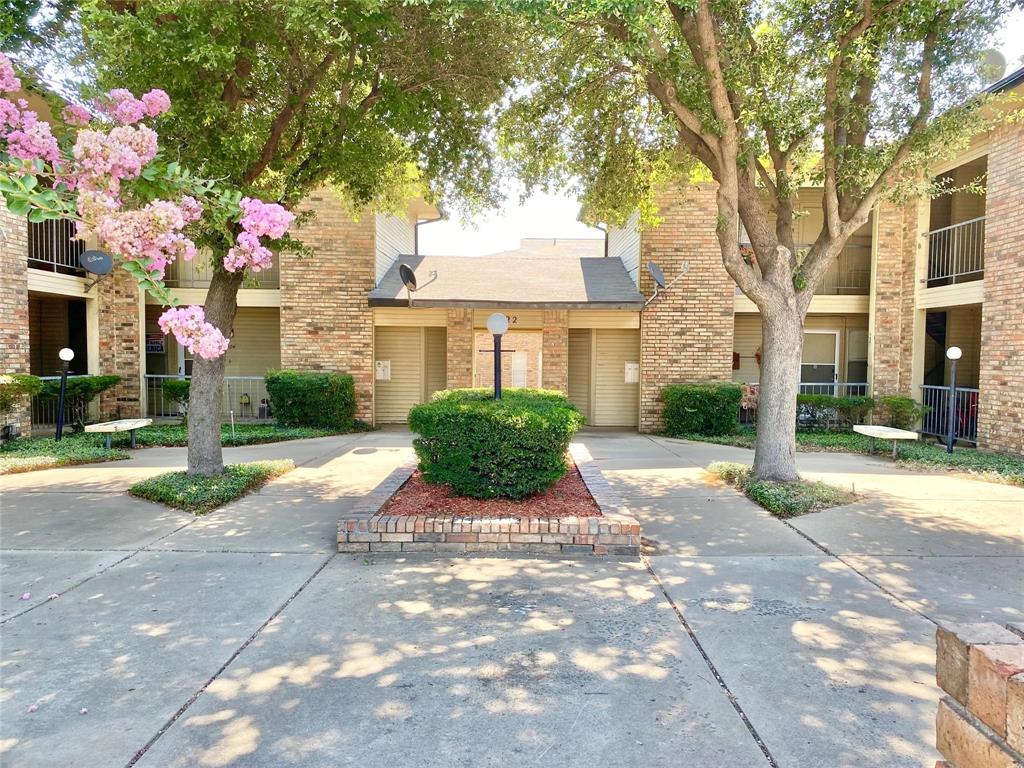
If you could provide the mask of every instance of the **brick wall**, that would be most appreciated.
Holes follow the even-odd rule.
[[[447,310],[447,373],[447,389],[473,387],[473,346],[474,342],[473,309],[451,308]]]
[[[502,381],[504,388],[513,386],[513,374],[514,360],[517,355],[525,355],[526,363],[526,387],[541,387],[540,375],[543,367],[541,356],[542,342],[542,334],[531,332],[521,332],[511,331],[502,337]],[[493,337],[489,332],[476,330],[474,345],[477,350],[473,380],[476,387],[494,387],[494,352],[480,351],[493,349]]]
[[[883,201],[876,210],[877,224],[875,235],[875,270],[872,290],[874,297],[874,326],[870,329],[872,350],[871,391],[877,396],[901,394],[920,398],[920,393],[913,393],[911,377],[915,291],[915,261],[917,230],[917,206],[924,203],[914,202],[902,207]]]
[[[1024,317],[1022,299],[1024,293],[1024,215],[1021,211],[1021,202],[1024,198],[1024,125],[1019,123],[998,129],[991,137],[988,156],[987,215],[985,226],[985,295],[982,313],[979,412],[979,447],[1016,454],[1024,454],[1024,408],[1021,395],[1024,390]]]
[[[658,228],[643,232],[641,238],[641,264],[653,260],[659,265],[669,281],[675,279],[687,261],[689,266],[687,274],[648,306],[641,317],[641,431],[653,431],[661,426],[660,392],[667,384],[683,382],[731,381],[732,368],[735,284],[724,268],[716,235],[717,209],[714,186],[703,185],[668,190],[659,198],[660,214],[664,220]],[[640,291],[647,297],[654,292],[654,283],[645,269],[641,269]]]
[[[99,375],[117,374],[123,379],[118,386],[100,394],[100,418],[126,418],[139,417],[141,413],[140,386],[140,291],[137,281],[125,270],[117,268],[99,282],[94,289],[97,295],[99,322]]]
[[[0,200],[0,374],[19,373],[30,373],[28,296],[27,281],[27,224],[25,218],[11,215]],[[21,434],[26,435],[31,431],[29,400],[26,396],[13,412],[3,417],[3,424],[14,424]]]
[[[944,760],[937,763],[937,768],[1010,768],[1024,764],[1024,637],[994,623],[947,625],[937,630],[936,680],[945,694],[940,702],[936,719],[936,745]]]
[[[289,253],[281,256],[281,297],[280,322],[282,367],[307,371],[346,372],[354,377],[357,402],[356,417],[368,421],[373,419],[373,314],[367,303],[367,295],[375,284],[375,217],[367,212],[355,217],[332,192],[321,190],[310,195],[302,204],[301,209],[314,211],[315,217],[296,231],[297,237],[314,250],[313,257],[301,258]]]
[[[543,352],[542,372],[543,388],[568,392],[568,310],[543,310],[542,348]]]

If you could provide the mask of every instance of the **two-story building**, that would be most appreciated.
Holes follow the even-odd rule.
[[[654,431],[659,427],[661,389],[669,383],[691,381],[759,382],[761,324],[756,306],[738,290],[722,265],[715,233],[716,209],[712,185],[668,189],[660,199],[661,226],[638,232],[635,221],[607,232],[604,241],[524,241],[520,250],[481,257],[424,256],[418,252],[418,227],[441,216],[435,207],[415,199],[402,212],[353,214],[326,189],[304,201],[317,215],[297,233],[314,250],[314,258],[285,257],[241,288],[223,399],[224,415],[242,419],[268,418],[263,375],[270,368],[346,371],[355,377],[359,417],[377,423],[404,422],[410,407],[440,388],[491,384],[493,359],[485,319],[499,310],[513,323],[504,346],[506,383],[565,390],[593,425]],[[815,293],[806,319],[801,390],[808,393],[908,395],[933,407],[921,430],[944,434],[950,370],[944,351],[954,344],[964,351],[957,370],[957,431],[962,440],[1000,451],[1024,454],[1024,257],[1019,243],[1024,231],[1024,126],[1017,122],[976,137],[967,151],[935,170],[961,186],[977,179],[985,193],[965,192],[898,205],[883,202],[850,241]],[[69,345],[76,353],[72,373],[119,373],[123,384],[102,398],[100,414],[172,416],[176,407],[162,398],[162,381],[190,374],[191,358],[156,326],[161,310],[120,271],[96,281],[76,266],[80,245],[65,222],[30,224],[3,211],[0,215],[0,318],[1,372],[58,373],[57,349]],[[184,303],[203,303],[210,276],[200,260],[173,265],[166,280]],[[798,241],[812,242],[822,224],[820,189],[801,189]],[[52,406],[42,403],[13,417],[23,430],[53,421]],[[996,93],[1024,91],[1024,69],[993,85]],[[398,273],[402,264],[414,270],[418,289],[411,295]],[[658,265],[669,286],[656,293],[648,262]]]

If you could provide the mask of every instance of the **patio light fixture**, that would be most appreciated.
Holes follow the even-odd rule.
[[[488,331],[492,334],[494,343],[494,400],[501,399],[501,338],[503,334],[507,332],[509,325],[508,317],[502,313],[492,313],[487,320],[487,325]]]
[[[69,363],[74,359],[74,351],[66,346],[59,351],[58,356],[62,363],[61,379],[58,402],[57,418],[55,439],[60,442],[63,432],[65,404],[66,386],[69,368]]]
[[[953,447],[955,439],[956,413],[956,372],[957,362],[962,356],[962,349],[956,346],[950,346],[946,352],[946,357],[951,361],[950,380],[950,387],[948,399],[947,422],[947,436],[946,447],[947,453],[953,453]]]

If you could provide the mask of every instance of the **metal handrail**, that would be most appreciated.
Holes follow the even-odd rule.
[[[949,225],[922,233],[923,238],[924,237],[971,224],[983,221],[987,218],[986,214],[969,220]]]

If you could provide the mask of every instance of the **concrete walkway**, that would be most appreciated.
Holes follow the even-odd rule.
[[[879,460],[835,454],[801,454],[804,474],[856,486],[864,501],[782,524],[728,488],[707,485],[700,468],[716,458],[750,459],[749,451],[632,435],[584,434],[583,441],[644,524],[648,555],[643,561],[343,556],[333,552],[339,514],[410,455],[408,433],[385,432],[226,450],[228,461],[291,456],[300,467],[245,499],[199,519],[125,496],[122,490],[139,478],[184,465],[183,449],[138,450],[131,461],[0,477],[0,593],[3,687],[0,697],[0,762],[5,766],[506,766],[544,764],[563,766],[930,766],[934,760],[932,725],[938,694],[933,681],[933,619],[1023,619],[1024,490],[948,477],[907,473]]]

